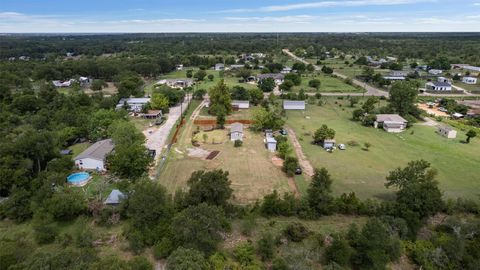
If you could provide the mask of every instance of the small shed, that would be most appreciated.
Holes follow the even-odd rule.
[[[336,140],[334,139],[325,139],[323,142],[323,148],[326,149],[330,149],[334,148],[336,144]]]
[[[276,148],[277,142],[273,136],[266,136],[265,142],[266,146],[267,149],[271,152],[275,152],[276,150]]]
[[[456,138],[457,134],[457,131],[450,127],[446,126],[439,126],[437,132],[439,134],[447,138],[451,139]]]
[[[225,65],[222,63],[217,63],[216,65],[215,63],[214,70],[219,71],[221,71],[225,69]]]
[[[231,104],[233,108],[242,109],[248,109],[249,107],[249,101],[247,100],[233,100],[231,103]]]
[[[107,198],[104,202],[105,205],[116,205],[120,204],[120,202],[126,198],[126,195],[119,190],[117,189],[113,189]]]
[[[283,103],[283,109],[286,110],[305,110],[305,101],[303,100],[284,100]]]
[[[236,122],[232,124],[230,128],[230,137],[231,141],[234,141],[239,140],[243,141],[243,124]]]

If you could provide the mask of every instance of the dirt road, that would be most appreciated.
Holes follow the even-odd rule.
[[[304,173],[310,177],[312,177],[314,173],[314,171],[313,167],[309,161],[304,154],[300,144],[295,133],[291,128],[287,127],[285,128],[292,143],[296,154],[299,160],[299,163]]]

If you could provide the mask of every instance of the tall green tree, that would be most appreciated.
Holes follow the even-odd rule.
[[[392,109],[401,116],[405,116],[409,114],[416,114],[416,108],[415,104],[417,99],[418,93],[417,87],[414,82],[404,81],[394,82],[389,93],[390,93],[389,104]]]
[[[314,143],[319,144],[317,143],[321,143],[325,140],[328,139],[332,139],[335,137],[335,133],[336,133],[334,129],[328,127],[327,125],[323,124],[320,128],[316,130],[313,136]]]
[[[331,194],[331,190],[332,180],[330,175],[326,168],[319,169],[315,169],[315,171],[308,189],[307,190],[307,199],[310,207],[314,210],[317,215],[326,215],[332,212],[332,208],[333,198]]]
[[[222,112],[226,114],[230,114],[232,110],[231,101],[232,101],[229,89],[228,88],[223,79],[218,82],[217,86],[212,87],[209,91],[210,103],[209,112],[214,115]]]
[[[227,171],[219,170],[215,170],[211,171],[199,171],[193,172],[187,183],[189,187],[189,191],[185,198],[187,205],[197,205],[203,203],[222,207],[226,206],[233,192],[232,188],[230,186],[231,182],[228,178],[229,173]]]
[[[170,270],[205,270],[209,269],[208,264],[204,257],[202,253],[194,249],[180,247],[172,253],[168,258],[166,262],[167,268]]]
[[[272,78],[267,78],[260,80],[258,83],[258,88],[262,90],[264,92],[272,92],[276,85],[275,80]]]

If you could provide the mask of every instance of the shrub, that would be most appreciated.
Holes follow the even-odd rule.
[[[285,228],[284,233],[285,237],[289,240],[295,242],[300,242],[302,241],[309,236],[311,232],[302,224],[302,223],[296,222],[290,224]]]
[[[352,147],[359,146],[359,143],[357,141],[353,140],[349,141],[348,140],[347,145],[348,145]]]
[[[243,145],[243,141],[241,140],[235,140],[234,143],[234,147],[241,147]]]
[[[165,237],[159,242],[157,243],[153,246],[153,254],[156,260],[167,258],[170,255],[173,250],[174,247],[173,244],[169,238]]]
[[[257,249],[263,261],[271,260],[273,257],[275,244],[275,240],[271,234],[266,234],[258,241],[257,245]]]

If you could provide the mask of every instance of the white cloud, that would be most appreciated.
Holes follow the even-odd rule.
[[[292,4],[282,5],[274,5],[251,9],[249,8],[244,8],[224,10],[220,11],[222,13],[232,13],[253,12],[257,11],[264,12],[269,12],[286,11],[304,9],[324,8],[343,7],[377,6],[402,5],[419,3],[424,2],[434,2],[437,0],[350,0],[348,1],[328,1],[308,2]]]
[[[474,6],[480,6],[480,2],[476,3],[473,3]]]
[[[316,18],[315,16],[305,15],[296,15],[294,16],[277,16],[255,17],[225,17],[224,19],[228,21],[232,21],[253,22],[265,22],[286,23],[306,23],[310,22]]]
[[[141,19],[122,20],[116,21],[107,21],[107,23],[123,23],[144,24],[148,24],[169,23],[188,23],[201,22],[205,20],[190,19],[180,18],[164,18],[162,19],[147,19],[149,20]],[[101,22],[94,22],[97,23],[103,23]]]

